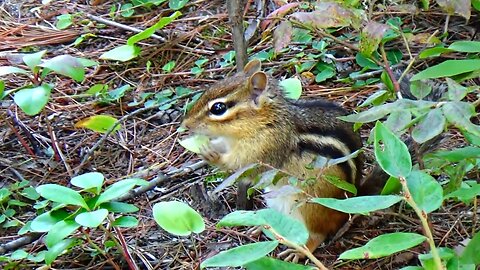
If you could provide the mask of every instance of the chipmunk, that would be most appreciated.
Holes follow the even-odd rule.
[[[302,193],[266,199],[266,204],[270,207],[300,220],[307,226],[309,237],[306,246],[312,252],[330,235],[336,232],[348,220],[348,215],[314,203],[304,203],[298,206],[298,202],[304,202],[310,198],[320,197],[343,198],[350,195],[325,180],[325,176],[333,176],[358,185],[362,176],[363,159],[361,155],[344,162],[326,168],[316,169],[306,168],[318,155],[330,158],[338,158],[346,156],[361,148],[363,144],[358,133],[354,132],[351,124],[339,120],[337,116],[346,115],[347,111],[335,104],[324,100],[301,100],[296,101],[285,98],[277,81],[261,70],[261,61],[252,59],[245,67],[243,71],[221,81],[207,89],[186,115],[182,125],[192,132],[210,137],[210,143],[202,149],[201,156],[207,161],[225,170],[236,170],[253,163],[268,164],[300,179],[316,179],[300,186]],[[268,186],[267,191],[274,191],[288,184],[287,179],[281,179],[274,185]],[[297,260],[302,256],[295,253],[293,260]]]

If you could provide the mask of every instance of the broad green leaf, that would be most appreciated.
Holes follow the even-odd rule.
[[[127,91],[131,89],[132,88],[130,85],[126,84],[109,91],[108,94],[108,99],[112,101],[117,101],[123,97]]]
[[[279,84],[282,88],[286,98],[293,99],[295,100],[299,99],[302,93],[302,86],[301,81],[297,78],[291,78],[280,81]]]
[[[380,101],[385,101],[385,96],[389,96],[388,95],[389,92],[386,90],[380,90],[369,96],[359,107],[365,107],[371,104],[375,104],[377,101],[382,100]]]
[[[445,103],[442,107],[443,112],[448,122],[454,125],[458,128],[466,131],[476,136],[480,136],[480,126],[474,124],[469,120],[475,113],[475,109],[473,104],[467,102],[455,101]]]
[[[420,244],[426,240],[425,236],[413,233],[408,233],[398,232],[396,233],[384,234],[377,237],[371,240],[365,245],[361,247],[348,250],[340,255],[339,259],[345,260],[352,259],[374,259],[384,257],[411,248]]]
[[[14,100],[17,105],[28,115],[32,116],[37,114],[44,108],[47,103],[51,93],[52,86],[47,84],[43,84],[37,87],[29,88],[25,88],[20,90],[14,94]]]
[[[84,67],[80,61],[76,58],[72,56],[68,55],[61,55],[45,61],[42,64],[38,65],[47,68],[55,72],[73,79],[78,82],[83,81],[85,73]]]
[[[324,180],[325,180],[331,184],[341,189],[349,192],[356,196],[357,193],[357,188],[352,184],[338,177],[328,175],[324,175]]]
[[[20,194],[25,197],[31,200],[37,201],[36,200],[41,196],[36,192],[35,188],[31,187],[26,187],[28,188],[23,189]],[[1,197],[0,200],[1,202]]]
[[[134,11],[133,4],[131,3],[125,3],[120,7],[121,15],[121,16],[126,18],[130,17],[134,14],[135,10]]]
[[[317,198],[311,199],[311,202],[317,203],[327,207],[333,209],[346,213],[355,214],[361,214],[365,215],[370,212],[387,208],[398,202],[402,200],[402,196],[390,195],[378,195],[374,196],[362,196],[344,199],[326,198]]]
[[[406,177],[408,189],[409,189],[413,199],[419,208],[428,213],[438,209],[441,205],[443,201],[443,190],[441,186],[433,177],[426,173],[421,171],[414,170]]]
[[[83,65],[81,66],[87,67],[91,67],[100,65],[99,64],[99,63],[93,60],[88,59],[84,58],[75,58]]]
[[[479,265],[480,263],[480,232],[476,232],[472,239],[469,242],[462,253],[460,257],[460,261],[465,264],[472,264]]]
[[[44,56],[47,51],[48,50],[43,50],[36,53],[29,54],[25,54],[22,59],[23,59],[23,62],[32,70],[40,64],[43,56]]]
[[[140,48],[134,45],[122,45],[104,53],[100,56],[100,59],[110,60],[114,60],[124,62],[128,61],[136,57],[140,54]]]
[[[104,191],[101,193],[97,200],[95,204],[95,206],[97,206],[105,202],[108,202],[113,200],[125,194],[131,190],[135,186],[144,184],[144,180],[140,179],[132,178],[133,179],[128,179],[122,180],[111,185]]]
[[[88,172],[90,173],[85,173],[72,178],[70,181],[71,184],[78,187],[85,189],[88,189],[95,188],[96,192],[94,193],[98,194],[100,191],[103,184],[104,178],[103,174],[102,174],[98,172]]]
[[[96,228],[97,227],[104,221],[108,214],[108,210],[104,209],[99,209],[94,211],[88,212],[84,212],[79,214],[75,217],[75,221],[79,224],[86,227]]]
[[[447,48],[449,49],[460,52],[473,53],[479,53],[480,51],[480,41],[457,41],[453,43]]]
[[[169,0],[169,7],[173,10],[178,10],[182,8],[187,4],[189,0]]]
[[[412,116],[410,112],[411,111],[393,111],[395,112],[391,112],[387,119],[384,123],[386,127],[394,133],[397,134],[402,134],[402,130],[403,132],[407,127],[407,126],[411,121]]]
[[[236,211],[227,215],[218,222],[217,227],[238,226],[256,226],[267,225],[271,227],[283,237],[298,244],[305,244],[308,237],[308,232],[304,224],[298,220],[283,214],[273,209],[264,209],[256,211]],[[273,240],[276,238],[267,231],[269,230],[264,230],[264,233]]]
[[[357,64],[363,68],[373,69],[374,70],[381,69],[381,67],[377,65],[374,61],[360,53],[357,53],[356,56],[356,60]]]
[[[64,14],[57,16],[56,28],[60,29],[61,30],[68,28],[69,26],[73,24],[73,20],[72,22],[73,16],[70,14]]]
[[[74,239],[66,239],[62,241],[57,243],[57,244],[50,248],[48,250],[45,254],[45,262],[47,265],[51,265],[57,257],[70,247],[74,245],[75,241]]]
[[[82,119],[76,123],[75,124],[75,128],[86,128],[96,132],[102,133],[106,133],[109,130],[117,123],[117,119],[109,115],[95,115]],[[121,124],[118,124],[114,129],[113,131],[117,131],[121,129]]]
[[[175,11],[173,14],[168,17],[164,17],[160,19],[157,23],[148,28],[143,31],[132,36],[127,40],[127,45],[124,46],[129,46],[133,47],[134,44],[139,42],[140,41],[148,38],[154,34],[156,30],[162,29],[164,27],[169,24],[175,19],[181,15],[183,14],[179,11]],[[134,56],[138,56],[138,52],[137,54]]]
[[[449,77],[460,74],[468,72],[475,71],[480,69],[480,59],[464,59],[460,60],[448,60],[443,62],[439,64],[428,68],[415,75],[411,79],[411,81],[426,79],[445,77]]]
[[[16,250],[10,255],[10,259],[15,260],[21,260],[27,258],[27,257],[29,254],[25,251],[21,249],[17,249],[19,250]]]
[[[471,186],[465,185],[465,187],[463,186],[449,194],[444,197],[446,198],[456,198],[466,204],[470,204],[477,196],[480,196],[480,184],[476,183]]]
[[[90,209],[81,195],[76,191],[67,187],[55,184],[46,184],[40,186],[36,188],[36,191],[43,197],[47,199],[52,201],[69,205],[75,205],[80,206],[86,209]]]
[[[249,263],[257,260],[265,256],[275,249],[278,245],[278,241],[270,241],[268,242],[261,242],[240,246],[229,250],[223,251],[212,257],[202,262],[200,268],[210,267],[239,267]]]
[[[205,229],[205,224],[200,214],[185,203],[177,201],[170,201],[168,202],[159,202],[153,206],[153,215],[155,220],[159,225],[163,229],[168,232],[175,235],[182,236],[189,236],[192,232],[197,233],[202,233]]]
[[[415,141],[419,143],[423,143],[433,138],[441,133],[444,129],[446,125],[446,120],[440,108],[436,108],[428,112],[427,116],[421,120],[415,127],[412,132],[412,137]]]
[[[139,210],[139,208],[134,205],[127,203],[112,201],[113,202],[108,202],[101,204],[100,203],[100,207],[106,209],[110,212],[117,213],[131,213],[135,212]]]
[[[268,257],[264,257],[244,265],[243,267],[248,270],[265,270],[269,269],[280,270],[313,270],[318,268],[316,268],[311,266],[307,266],[294,263],[288,262],[281,260]]]
[[[385,195],[394,194],[399,192],[402,190],[402,186],[398,178],[392,177],[390,176],[382,190],[380,194],[381,195]]]
[[[439,56],[443,53],[452,52],[453,50],[447,48],[441,47],[435,47],[433,48],[429,48],[424,50],[419,54],[419,58],[422,59],[424,59],[430,57],[435,57]]]
[[[28,74],[28,71],[23,69],[12,66],[0,66],[0,76],[3,76],[14,73],[27,74]]]
[[[432,89],[432,86],[425,82],[418,80],[419,81],[415,81],[411,82],[410,86],[410,90],[413,95],[419,100],[420,100],[427,96],[431,93]]]
[[[451,270],[455,269],[460,270],[468,270],[464,268],[459,268],[458,265],[454,268],[451,268],[451,259],[455,258],[456,259],[455,251],[449,248],[442,247],[438,247],[438,252],[439,256],[443,262],[448,262],[447,265],[447,270]],[[425,254],[419,254],[418,257],[423,267],[423,269],[437,269],[435,265],[435,264],[431,250],[429,253]]]
[[[374,121],[379,119],[390,113],[394,107],[394,103],[389,103],[373,107],[365,111],[361,112],[357,114],[353,114],[345,116],[337,117],[340,119],[344,121],[350,122],[361,123],[366,123]]]
[[[328,64],[321,62],[319,62],[315,67],[318,72],[316,76],[315,77],[315,82],[320,83],[335,76],[336,72],[335,66],[332,64]]]
[[[63,220],[58,222],[54,225],[52,227],[47,234],[44,240],[47,247],[47,248],[51,248],[58,243],[78,229],[81,226],[73,220]]]
[[[196,134],[179,141],[179,144],[186,149],[192,152],[196,153],[200,153],[201,151],[201,147],[205,145],[209,142],[209,137],[208,137],[204,135]]]
[[[135,227],[138,225],[138,219],[134,218],[136,217],[128,216],[123,216],[116,219],[115,220],[112,225],[115,226],[128,228]]]
[[[436,157],[442,159],[444,159],[450,162],[458,162],[467,159],[476,159],[480,158],[480,149],[479,147],[467,146],[468,147],[446,150],[442,150],[436,151],[427,155],[429,157]]]
[[[62,209],[61,210],[51,211],[42,214],[36,217],[32,222],[30,226],[33,231],[40,232],[47,232],[58,222],[63,220],[69,216],[69,213],[68,213]]]
[[[406,145],[380,122],[377,122],[375,126],[374,135],[374,151],[376,159],[383,170],[393,177],[404,177],[408,175],[412,168],[412,163],[408,148]]]
[[[468,88],[461,85],[453,80],[449,78],[446,78],[446,79],[448,86],[448,91],[447,93],[449,100],[456,101],[461,101],[468,93]]]

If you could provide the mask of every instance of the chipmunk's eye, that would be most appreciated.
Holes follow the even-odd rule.
[[[210,108],[210,112],[215,115],[221,115],[226,112],[227,108],[227,105],[225,103],[221,102],[215,102]]]

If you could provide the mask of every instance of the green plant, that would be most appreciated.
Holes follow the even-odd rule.
[[[48,80],[48,74],[56,74],[65,76],[79,82],[83,81],[85,74],[85,68],[97,65],[97,63],[91,60],[75,57],[68,55],[60,55],[46,60],[42,59],[47,51],[45,50],[39,52],[30,54],[26,54],[21,57],[22,61],[30,70],[23,69],[23,66],[0,66],[0,76],[4,76],[10,74],[16,74],[28,77],[29,82],[20,88],[9,90],[5,90],[5,83],[2,79],[0,82],[0,100],[13,93],[13,101],[28,115],[32,116],[41,112],[48,102],[52,91],[55,86],[52,82],[54,80]]]
[[[104,176],[97,172],[83,174],[70,179],[70,184],[81,189],[77,190],[56,184],[47,184],[36,187],[36,192],[46,200],[37,204],[42,203],[44,212],[32,220],[28,225],[29,231],[47,233],[43,241],[47,249],[34,254],[29,254],[22,250],[18,250],[10,256],[10,260],[26,259],[38,262],[42,261],[51,266],[56,258],[73,247],[85,244],[103,256],[107,256],[107,250],[115,246],[120,251],[124,252],[124,247],[119,243],[111,230],[116,227],[135,227],[139,223],[136,218],[127,214],[135,212],[139,209],[131,204],[115,201],[115,199],[125,194],[136,186],[145,184],[145,180],[137,179],[127,179],[119,181],[104,189]],[[90,230],[101,229],[108,239],[102,248],[90,238]],[[77,236],[75,232],[82,232]]]

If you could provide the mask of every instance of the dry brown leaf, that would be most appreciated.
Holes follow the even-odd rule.
[[[292,35],[292,30],[293,30],[291,22],[287,21],[284,21],[280,23],[280,24],[275,30],[273,34],[273,41],[275,53],[277,53],[290,44]]]
[[[342,7],[339,3],[322,2],[316,4],[316,10],[312,12],[297,12],[291,15],[292,17],[301,22],[308,25],[318,28],[343,27],[352,25],[350,26],[356,27],[359,25],[360,17],[352,10]]]
[[[461,16],[467,19],[467,20],[470,18],[471,14],[471,0],[436,0],[436,1],[447,13],[451,15],[456,14]]]

